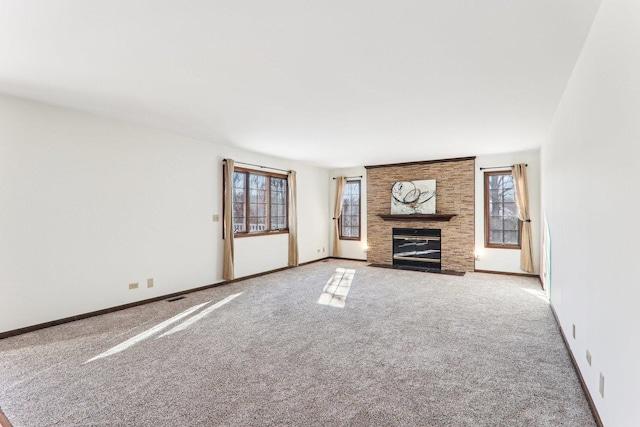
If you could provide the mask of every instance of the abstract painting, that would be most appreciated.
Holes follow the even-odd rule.
[[[436,214],[436,179],[426,180],[405,181],[395,182],[392,187],[391,210],[391,214]]]

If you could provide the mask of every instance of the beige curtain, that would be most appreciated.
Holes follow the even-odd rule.
[[[521,246],[521,264],[520,268],[524,271],[534,273],[532,257],[532,240],[531,223],[529,209],[528,187],[526,173],[526,164],[517,164],[512,167],[512,172],[514,179],[516,202],[518,213],[518,218],[522,221]]]
[[[289,247],[288,254],[288,266],[299,266],[299,256],[297,234],[297,193],[296,172],[292,170],[288,175],[288,199],[289,203],[288,210]]]
[[[233,187],[234,161],[226,158],[224,168],[224,229],[223,233],[224,245],[223,280],[234,280],[234,245],[233,212]]]
[[[347,179],[345,177],[341,176],[335,178],[336,184],[336,194],[334,210],[334,232],[333,247],[332,256],[336,257],[340,257],[340,240],[339,219],[342,213],[343,199],[344,191]]]

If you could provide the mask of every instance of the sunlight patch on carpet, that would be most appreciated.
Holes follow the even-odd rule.
[[[242,292],[240,293],[234,294],[205,309],[201,312],[195,315],[168,331],[159,336],[158,339],[163,337],[183,330],[205,317],[213,311],[229,302],[242,294]]]
[[[349,269],[337,268],[334,273],[325,286],[321,295],[318,301],[318,304],[331,306],[340,308],[344,308],[347,295],[348,295],[355,272],[355,269]]]
[[[174,323],[178,322],[213,302],[208,300],[207,302],[196,305],[151,328],[96,356],[84,362],[85,364],[103,358],[119,353],[159,333]],[[205,317],[213,311],[231,301],[243,293],[239,293],[230,296],[218,302],[203,310],[167,332],[159,336],[158,338],[183,330]]]
[[[520,288],[524,291],[542,300],[547,303],[549,303],[547,293],[542,290],[535,290],[523,288]]]

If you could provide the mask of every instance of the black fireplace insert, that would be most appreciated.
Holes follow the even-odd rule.
[[[393,228],[393,267],[421,270],[441,270],[441,230],[428,228]]]

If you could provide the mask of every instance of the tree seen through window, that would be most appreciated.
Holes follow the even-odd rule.
[[[511,172],[485,172],[485,247],[503,247],[520,248],[520,222],[517,216],[517,209],[515,197],[515,189],[513,179]]]
[[[233,177],[233,228],[236,235],[256,233],[263,233],[287,230],[287,177],[283,175],[269,174],[240,169],[235,169]]]
[[[360,240],[360,213],[361,191],[360,181],[346,181],[343,198],[342,214],[340,218],[340,238],[348,240]]]

